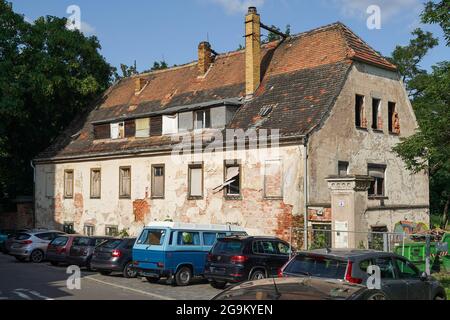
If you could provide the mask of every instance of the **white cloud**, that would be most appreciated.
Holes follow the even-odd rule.
[[[86,36],[90,36],[95,34],[96,31],[95,28],[86,22],[82,21],[80,31],[86,35]]]
[[[247,12],[248,7],[252,6],[261,7],[265,4],[265,0],[208,0],[211,2],[219,5],[223,7],[226,11],[226,12],[231,14],[238,13],[243,13]]]
[[[421,0],[332,0],[335,4],[339,6],[342,13],[347,16],[352,16],[367,17],[366,11],[368,7],[372,5],[376,5],[380,7],[381,11],[382,19],[386,20],[399,15],[408,14],[412,13],[417,14],[417,12],[422,6]]]

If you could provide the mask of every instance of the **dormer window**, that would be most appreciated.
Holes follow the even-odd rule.
[[[119,122],[117,123],[112,123],[110,124],[111,134],[111,139],[115,140],[118,139],[124,139],[125,137],[125,123],[123,122]]]
[[[206,109],[208,110],[203,110],[195,112],[195,129],[198,130],[211,128],[211,114],[210,109]]]

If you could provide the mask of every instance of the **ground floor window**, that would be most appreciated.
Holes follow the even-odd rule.
[[[89,236],[94,236],[95,232],[95,226],[91,225],[85,225],[84,228],[84,235]]]
[[[369,235],[369,249],[381,251],[384,251],[385,247],[385,240],[387,240],[387,234],[388,230],[386,226],[376,226],[371,228],[371,232]]]
[[[106,236],[110,236],[112,237],[117,236],[119,232],[118,231],[118,226],[106,226],[105,229],[105,234]]]
[[[74,234],[75,232],[74,227],[74,223],[72,222],[65,222],[63,226],[63,231],[68,234]]]
[[[332,228],[331,224],[313,224],[312,227],[312,236],[311,249],[315,249],[332,248]]]

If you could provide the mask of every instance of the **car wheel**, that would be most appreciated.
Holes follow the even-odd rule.
[[[133,262],[129,261],[125,266],[122,273],[124,278],[136,278],[137,274],[137,270],[136,272],[132,267],[133,267]]]
[[[40,250],[34,250],[31,254],[30,258],[31,262],[36,263],[41,263],[44,259],[44,253]]]
[[[192,277],[192,272],[190,268],[188,267],[181,267],[177,272],[175,276],[175,280],[177,285],[180,286],[185,286],[189,285]]]
[[[251,276],[250,280],[258,280],[265,279],[266,277],[266,275],[264,271],[260,270],[257,270],[253,272]]]
[[[53,261],[52,261],[49,263],[53,266],[57,267],[59,264],[59,262]]]
[[[104,276],[108,276],[111,275],[112,272],[110,271],[100,271],[100,274]]]
[[[213,288],[221,290],[225,289],[225,288],[227,284],[227,282],[217,281],[211,281],[210,284]]]
[[[155,284],[159,282],[160,278],[148,277],[146,277],[146,280],[150,283]]]
[[[387,300],[387,299],[386,295],[382,292],[378,291],[368,291],[362,296],[362,300],[368,300],[366,301],[373,300]]]

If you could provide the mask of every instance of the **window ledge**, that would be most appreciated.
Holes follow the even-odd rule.
[[[360,131],[368,132],[368,129],[363,127],[360,127],[356,126],[355,128]]]
[[[389,197],[383,196],[369,196],[369,198],[368,196],[369,200],[389,200]]]
[[[397,137],[400,137],[400,133],[390,132],[389,131],[389,135]]]
[[[188,196],[187,200],[188,199],[190,201],[195,201],[202,200],[205,198],[202,196]]]
[[[376,133],[384,134],[384,131],[380,129],[372,129],[373,132]]]
[[[159,197],[153,196],[149,199],[154,200],[163,200],[166,198],[164,197]]]
[[[120,196],[119,199],[122,200],[131,200],[131,196]]]
[[[226,195],[225,198],[225,200],[234,201],[239,201],[243,200],[242,196],[232,196]]]

